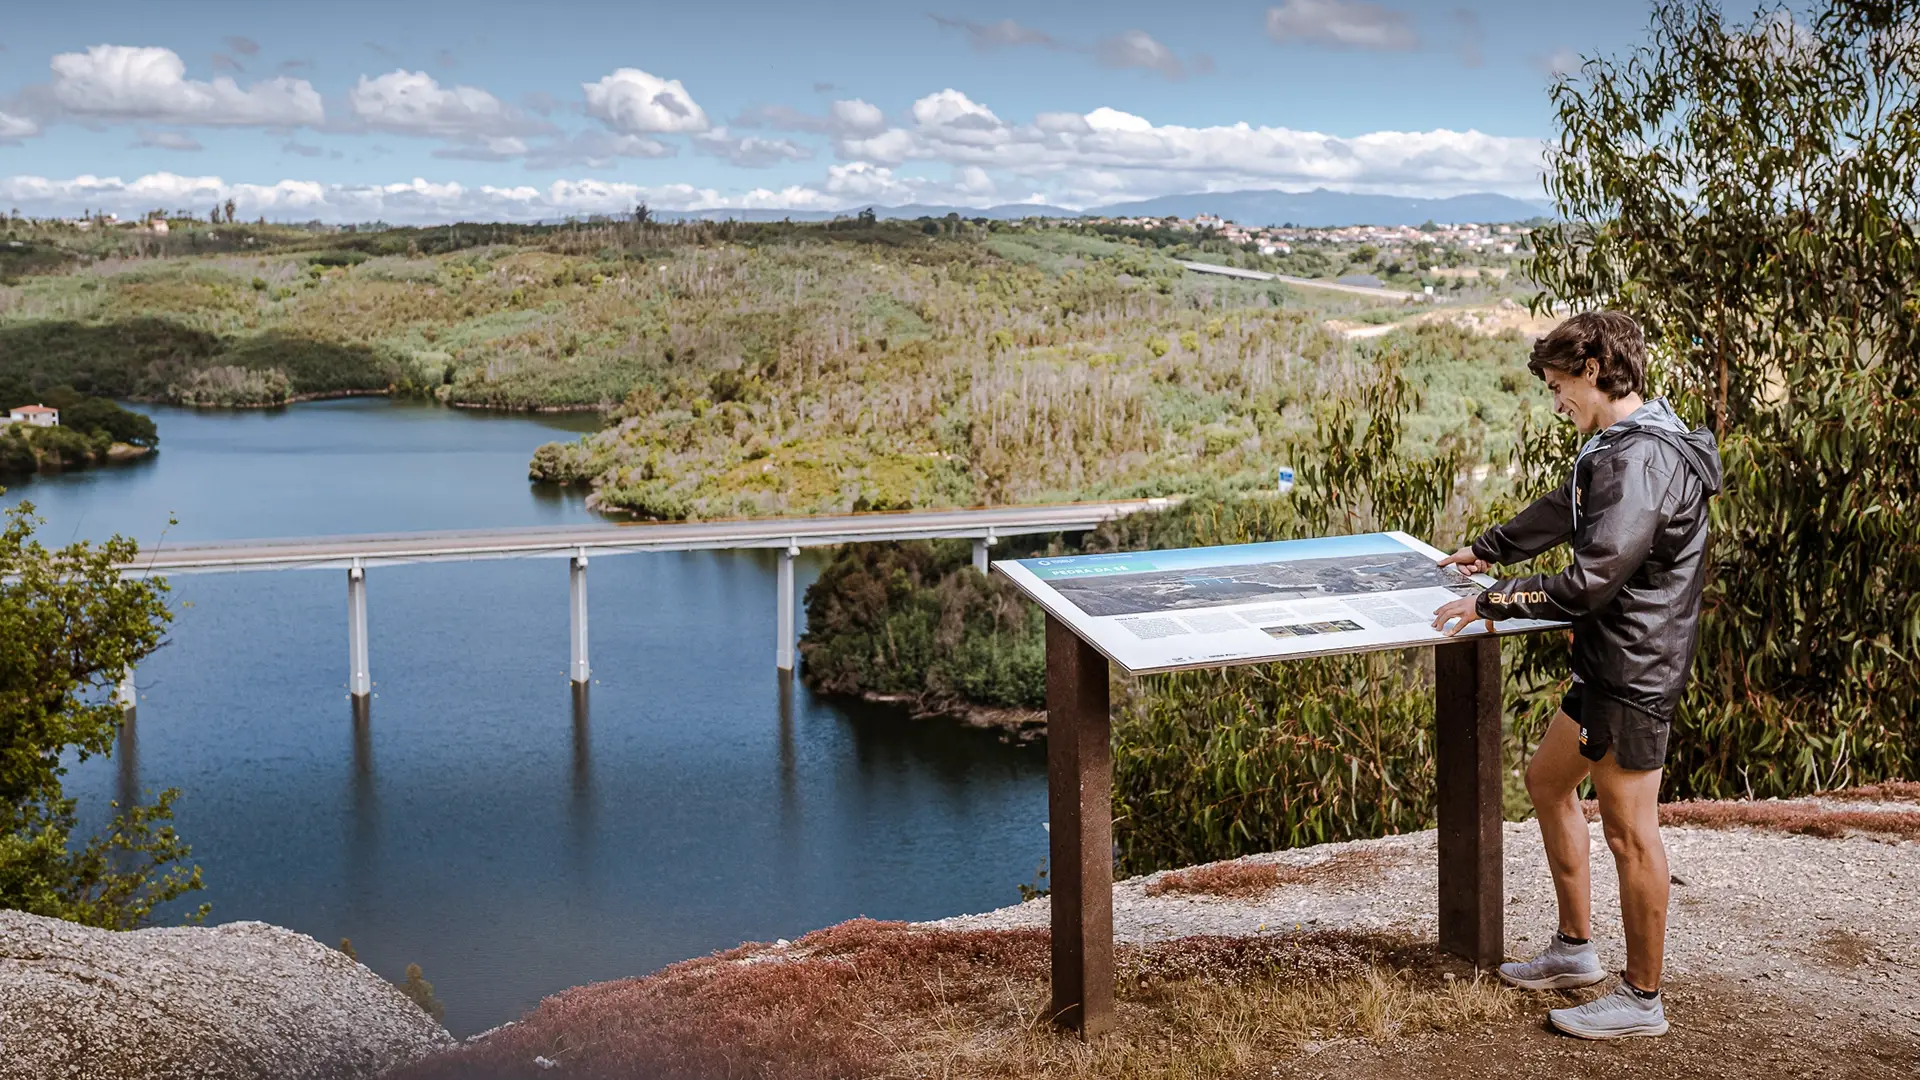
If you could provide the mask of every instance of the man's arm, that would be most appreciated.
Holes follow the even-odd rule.
[[[1572,534],[1571,505],[1568,484],[1562,486],[1536,500],[1504,524],[1491,527],[1470,545],[1474,555],[1489,563],[1507,564],[1525,561],[1568,540]]]
[[[1478,597],[1475,611],[1481,617],[1495,619],[1517,617],[1556,620],[1581,617],[1606,606],[1642,564],[1665,521],[1666,496],[1676,473],[1657,457],[1622,452],[1595,464],[1583,513],[1584,539],[1575,544],[1572,565],[1555,575],[1531,575],[1499,581]]]

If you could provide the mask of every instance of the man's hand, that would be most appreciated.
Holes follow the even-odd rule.
[[[1479,617],[1476,606],[1477,597],[1463,597],[1450,601],[1436,610],[1432,628],[1441,631],[1448,636],[1455,636],[1463,630],[1472,622]],[[1486,619],[1488,633],[1493,631],[1493,619]],[[1447,626],[1452,621],[1452,627]]]
[[[1454,553],[1445,557],[1438,561],[1437,566],[1459,565],[1465,573],[1472,574],[1486,573],[1490,569],[1490,564],[1476,555],[1470,547],[1463,547]]]

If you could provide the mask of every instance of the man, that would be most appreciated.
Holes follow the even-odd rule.
[[[1576,792],[1590,776],[1619,877],[1628,962],[1616,991],[1577,1007],[1550,1010],[1549,1023],[1563,1032],[1591,1039],[1662,1035],[1669,1029],[1660,993],[1670,878],[1656,813],[1669,727],[1693,658],[1706,565],[1709,498],[1722,483],[1717,448],[1711,432],[1686,429],[1663,398],[1643,401],[1646,350],[1641,331],[1630,317],[1610,311],[1573,316],[1535,345],[1528,368],[1548,384],[1557,411],[1591,437],[1580,450],[1567,483],[1440,562],[1475,573],[1525,560],[1570,541],[1573,563],[1561,573],[1504,579],[1480,595],[1453,601],[1437,610],[1434,627],[1454,634],[1476,619],[1533,618],[1572,622],[1572,685],[1528,766],[1526,778],[1553,876],[1560,920],[1553,941],[1533,960],[1500,966],[1503,980],[1531,990],[1583,987],[1607,978],[1590,940],[1589,832]]]

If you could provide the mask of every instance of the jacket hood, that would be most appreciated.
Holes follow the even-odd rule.
[[[1645,403],[1626,418],[1607,429],[1602,435],[1620,436],[1639,431],[1652,435],[1676,449],[1702,482],[1709,496],[1722,490],[1722,474],[1716,439],[1711,431],[1705,428],[1689,429],[1663,396]]]

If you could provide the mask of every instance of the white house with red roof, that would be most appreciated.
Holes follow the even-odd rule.
[[[36,404],[12,408],[9,414],[9,421],[41,427],[59,426],[59,414],[57,409]]]

